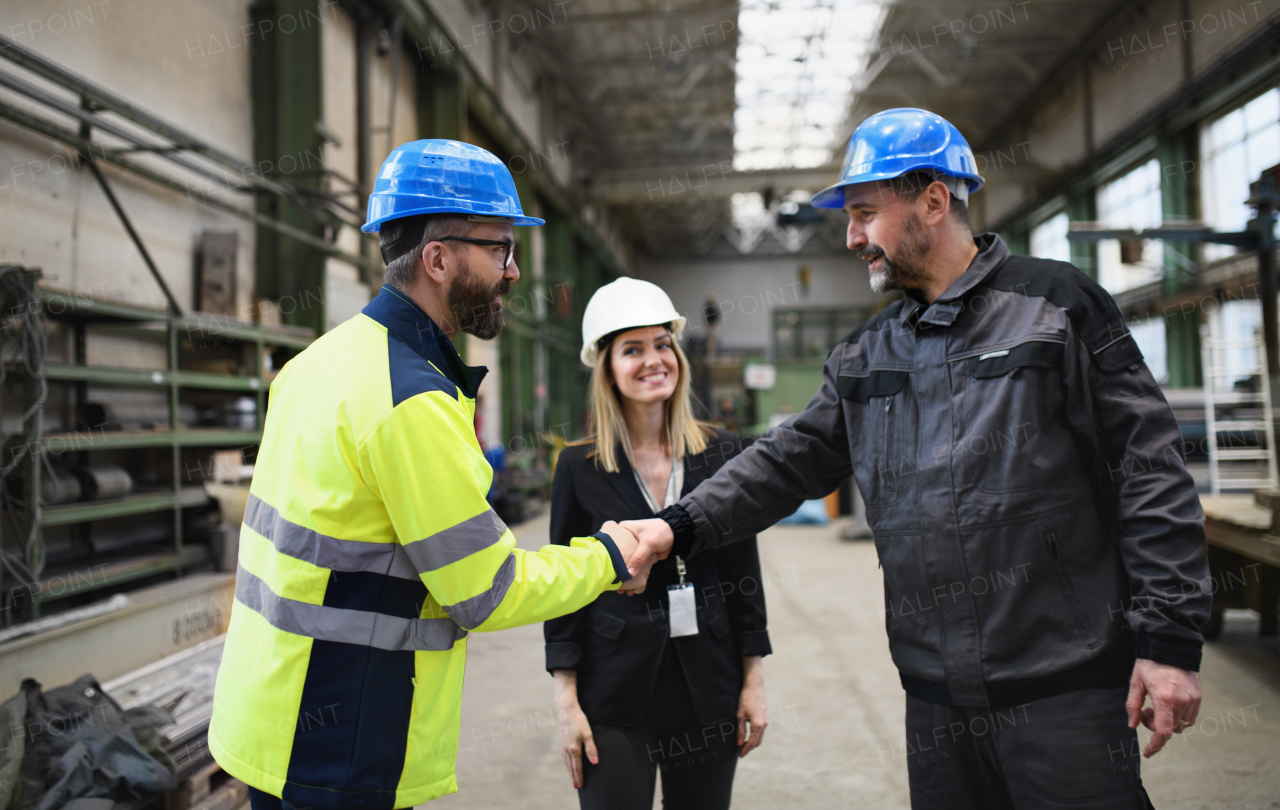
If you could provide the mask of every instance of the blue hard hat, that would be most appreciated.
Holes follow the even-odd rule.
[[[810,202],[814,207],[837,209],[844,207],[844,187],[855,184],[895,178],[914,171],[931,170],[948,176],[967,180],[970,194],[980,189],[986,181],[977,173],[975,157],[968,143],[955,126],[936,114],[918,108],[895,108],[872,115],[859,126],[850,139],[838,182],[814,195]]]
[[[514,226],[543,226],[544,219],[524,216],[512,175],[504,163],[485,149],[463,142],[440,139],[424,139],[405,143],[394,149],[383,163],[368,201],[368,219],[362,230],[367,233],[377,232],[383,222],[410,216],[430,214],[458,214],[491,217],[509,218]]]

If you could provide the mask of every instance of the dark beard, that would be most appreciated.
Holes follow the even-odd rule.
[[[922,289],[929,278],[922,261],[932,247],[932,241],[923,227],[918,215],[914,213],[904,222],[903,234],[894,258],[890,260],[883,248],[869,244],[859,252],[859,256],[869,263],[881,255],[885,257],[879,272],[871,272],[870,281],[873,292],[882,293],[894,290]]]
[[[457,275],[447,294],[447,303],[460,329],[464,332],[483,340],[493,339],[501,333],[504,325],[503,305],[493,299],[498,295],[504,295],[510,290],[511,282],[505,278],[495,285],[490,286],[469,270],[469,266],[463,258],[459,266]]]

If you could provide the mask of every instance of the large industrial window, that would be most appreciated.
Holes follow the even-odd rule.
[[[1274,88],[1206,125],[1202,132],[1202,148],[1204,174],[1201,180],[1204,219],[1220,231],[1242,231],[1252,214],[1245,202],[1249,195],[1249,183],[1257,179],[1262,171],[1280,162],[1280,89]],[[1206,260],[1218,259],[1236,252],[1232,246],[1205,244]]]
[[[1163,317],[1154,317],[1129,323],[1129,327],[1149,369],[1157,382],[1163,385],[1168,383],[1169,377],[1167,359],[1166,323]]]
[[[1064,211],[1048,219],[1033,227],[1030,234],[1030,255],[1041,258],[1067,262],[1071,261],[1070,243],[1067,238],[1069,223],[1068,214]]]
[[[1162,221],[1162,211],[1159,161],[1154,158],[1126,174],[1098,188],[1097,211],[1099,221],[1111,227],[1141,229],[1158,226]],[[1139,243],[1122,245],[1119,240],[1103,240],[1098,243],[1098,282],[1110,292],[1117,293],[1158,279],[1162,276],[1163,244],[1158,240],[1143,240]]]

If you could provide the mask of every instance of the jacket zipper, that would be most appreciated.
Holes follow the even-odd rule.
[[[1055,532],[1049,531],[1045,536],[1056,569],[1065,589],[1067,600],[1082,639],[1090,649],[1096,648],[1098,643],[1088,629],[1085,623],[1076,594],[1066,573],[1065,566],[1061,558],[1059,547]]]
[[[890,456],[891,445],[890,438],[890,414],[893,397],[887,396],[884,411],[884,426],[883,457],[886,470],[883,487],[887,494],[891,495],[896,494],[897,485],[896,478],[896,472]]]

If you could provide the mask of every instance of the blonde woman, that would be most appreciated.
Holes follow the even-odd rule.
[[[760,566],[755,538],[686,560],[673,557],[654,566],[645,594],[632,598],[608,592],[579,612],[544,623],[547,667],[554,677],[563,757],[583,810],[652,808],[656,773],[662,775],[664,808],[710,810],[729,807],[736,761],[761,743],[767,723],[761,657],[770,653]],[[647,282],[623,277],[598,290],[587,305],[583,327],[582,361],[593,368],[590,390],[593,435],[566,448],[559,456],[552,493],[551,541],[560,545],[598,529],[606,520],[649,518],[711,475],[741,450],[738,437],[695,420],[690,406],[690,367],[676,340],[685,323],[661,288]]]

